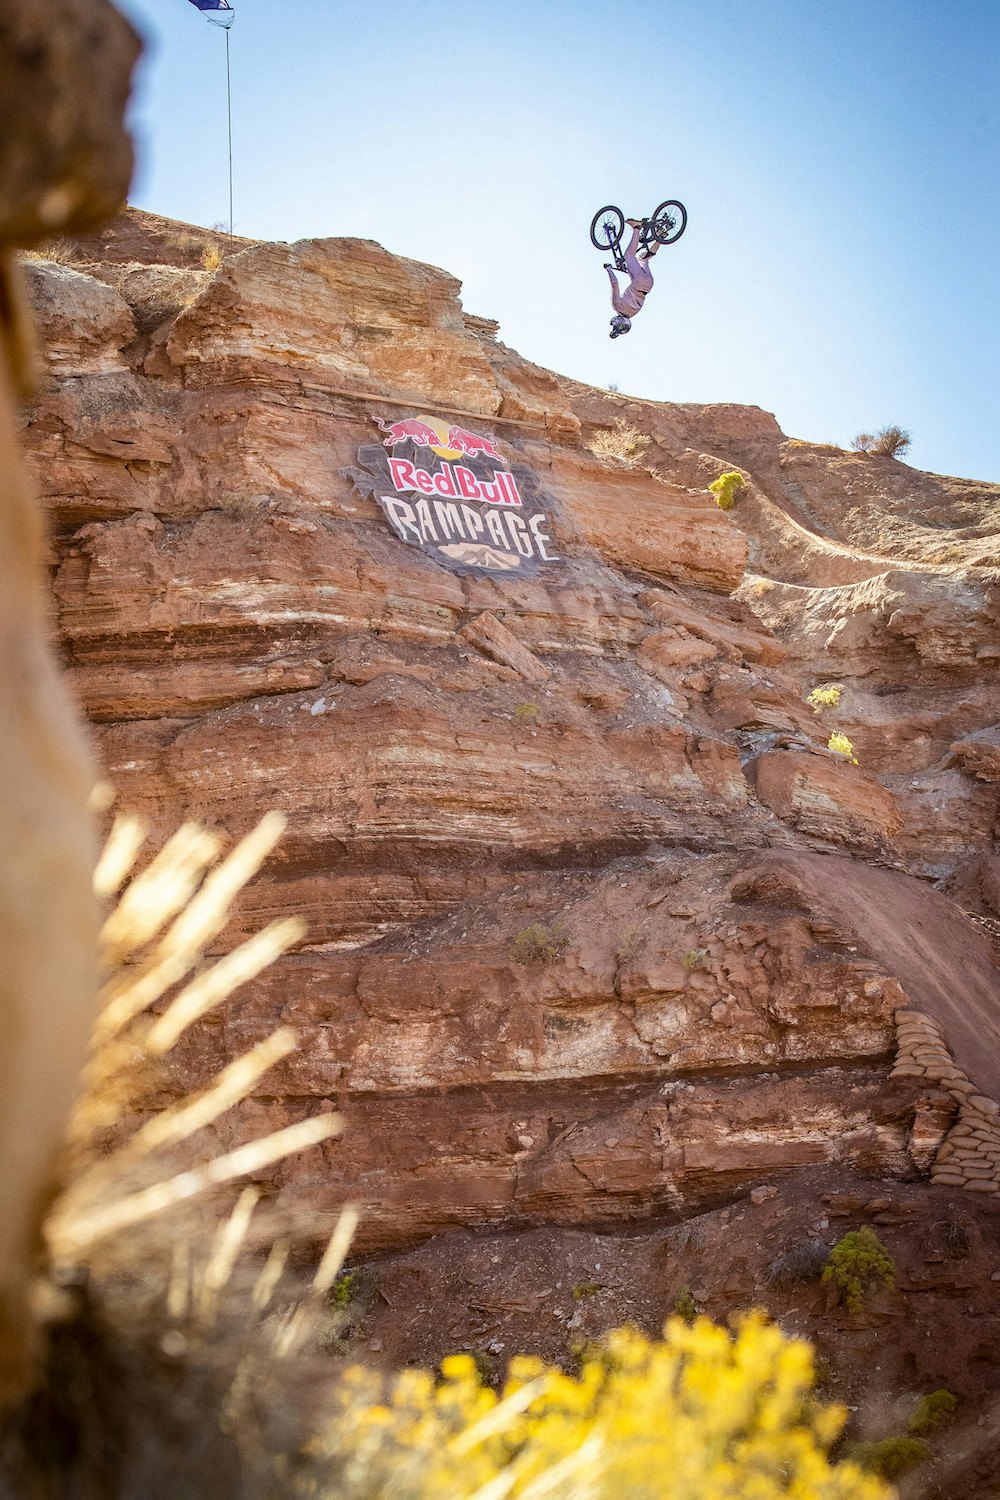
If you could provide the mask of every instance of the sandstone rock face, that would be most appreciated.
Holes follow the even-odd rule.
[[[55,609],[66,663],[122,802],[146,817],[160,838],[190,816],[235,837],[271,806],[288,814],[289,836],[233,916],[226,944],[278,914],[302,913],[308,937],[184,1046],[160,1100],[197,1084],[281,1019],[298,1027],[302,1043],[255,1098],[215,1127],[226,1143],[337,1103],[351,1125],[344,1138],[268,1174],[279,1201],[333,1215],[347,1196],[365,1205],[360,1248],[389,1250],[457,1226],[627,1226],[704,1210],[774,1178],[842,1171],[916,1182],[930,1171],[958,1119],[947,1068],[986,1100],[1000,1097],[992,917],[1000,916],[997,875],[997,487],[918,474],[896,462],[786,440],[770,415],[751,408],[650,404],[585,388],[529,365],[497,341],[496,325],[463,313],[455,279],[359,240],[236,246],[213,273],[166,223],[132,212],[101,240],[80,241],[74,270],[36,263],[31,284],[51,348],[50,379],[27,419],[25,439],[53,519]],[[507,465],[536,477],[557,559],[534,572],[450,569],[393,533],[357,458],[393,422],[416,415],[489,437]],[[587,444],[622,415],[650,438],[641,465],[596,457]],[[909,1073],[900,1020],[923,1016],[945,1050]],[[706,486],[735,465],[748,481],[735,510],[723,515]],[[837,687],[839,703],[814,710],[805,700],[815,686]],[[858,765],[826,748],[834,730],[850,739]],[[429,450],[412,442],[392,450],[421,462]]]

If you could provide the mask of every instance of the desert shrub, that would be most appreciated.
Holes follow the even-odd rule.
[[[515,961],[525,965],[553,963],[569,944],[569,935],[561,925],[556,924],[551,927],[540,923],[535,923],[519,932],[515,937],[512,944],[512,953]]]
[[[259,515],[264,507],[265,496],[242,489],[237,491],[224,493],[216,502],[217,508],[235,519],[249,521]]]
[[[947,1389],[942,1388],[923,1396],[917,1404],[907,1423],[907,1432],[912,1436],[920,1437],[938,1427],[953,1414],[957,1406],[957,1398]]]
[[[738,471],[732,470],[722,474],[707,487],[713,493],[720,509],[727,511],[733,508],[737,497],[744,487],[746,482],[743,475]]]
[[[169,231],[163,235],[163,242],[166,247],[178,254],[188,256],[200,256],[206,247],[206,243],[201,237],[189,232],[179,232]]]
[[[848,1232],[831,1249],[822,1272],[822,1280],[835,1286],[839,1299],[851,1313],[860,1311],[868,1291],[881,1284],[890,1290],[894,1285],[895,1265],[888,1251],[870,1227],[864,1226],[858,1230]]]
[[[909,449],[912,440],[909,432],[896,425],[890,425],[881,429],[875,435],[873,452],[883,456],[898,457]]]
[[[698,1310],[690,1288],[685,1285],[680,1288],[675,1297],[673,1307],[674,1314],[689,1324],[693,1323],[697,1316]]]
[[[82,264],[83,258],[74,244],[60,239],[54,239],[35,249],[31,249],[21,252],[23,258],[30,260],[47,261],[55,264],[71,266]]]
[[[515,706],[513,713],[513,718],[515,722],[529,722],[537,718],[538,708],[536,703],[520,703]]]
[[[888,425],[874,433],[862,432],[855,435],[851,442],[852,448],[857,452],[897,458],[908,450],[912,440],[909,432],[896,425]]]
[[[681,961],[683,966],[687,969],[692,969],[701,967],[708,956],[708,950],[701,948],[697,948],[685,952],[682,956]]]
[[[337,1278],[330,1293],[331,1303],[338,1308],[345,1308],[350,1305],[356,1292],[359,1273],[355,1268],[341,1273]]]
[[[222,264],[222,257],[217,247],[213,245],[207,245],[204,249],[201,256],[201,262],[203,269],[209,272],[215,271]]]
[[[945,1242],[949,1255],[955,1258],[965,1258],[970,1252],[970,1240],[966,1223],[957,1217],[951,1216],[944,1222]]]
[[[589,1282],[576,1284],[572,1290],[572,1295],[575,1301],[585,1300],[596,1295],[603,1289],[600,1283]]]
[[[634,928],[630,928],[621,934],[616,944],[615,955],[618,963],[625,963],[635,956],[641,945],[642,937],[641,930]]]
[[[903,1436],[890,1436],[877,1441],[864,1442],[850,1445],[845,1455],[848,1459],[869,1473],[885,1480],[894,1480],[930,1457],[930,1449],[927,1443],[918,1438]]]
[[[469,1354],[446,1358],[439,1377],[418,1369],[387,1377],[354,1365],[344,1372],[335,1408],[310,1442],[309,1494],[337,1494],[343,1500],[434,1500],[438,1497],[584,1495],[593,1500],[672,1494],[702,1497],[748,1495],[769,1500],[792,1494],[835,1500],[889,1500],[889,1490],[851,1463],[832,1463],[828,1454],[844,1423],[844,1409],[820,1404],[811,1396],[811,1350],[756,1316],[731,1333],[700,1317],[691,1327],[679,1319],[669,1321],[662,1340],[650,1341],[634,1330],[619,1330],[585,1353],[578,1376],[567,1375],[533,1357],[514,1357],[502,1392],[487,1387]]]
[[[637,464],[648,448],[651,439],[624,417],[618,417],[614,419],[611,427],[597,431],[589,445],[591,451],[597,456],[603,458],[613,458],[631,465]]]
[[[817,1279],[821,1276],[829,1251],[828,1245],[816,1236],[802,1240],[774,1258],[770,1263],[766,1275],[766,1285],[777,1288],[787,1288],[796,1284]]]
[[[853,764],[857,765],[859,760],[854,756],[852,742],[843,734],[835,731],[830,736],[828,743],[828,748],[835,753],[849,759]]]
[[[607,383],[606,389],[611,393],[620,393],[620,385],[616,382],[612,381]]]
[[[841,700],[843,690],[839,684],[823,684],[812,689],[806,700],[811,707],[818,713],[824,708],[838,706]]]

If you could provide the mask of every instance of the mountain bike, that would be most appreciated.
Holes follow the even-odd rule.
[[[676,200],[666,200],[658,206],[648,218],[643,219],[640,231],[640,247],[647,247],[654,239],[662,246],[675,243],[683,233],[688,220],[685,206]],[[618,206],[606,205],[595,214],[590,227],[590,239],[595,248],[611,252],[616,269],[623,272],[627,270],[621,248],[621,244],[625,231],[625,218]]]

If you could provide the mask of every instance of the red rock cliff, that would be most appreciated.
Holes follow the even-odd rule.
[[[132,213],[68,264],[32,263],[29,273],[49,352],[49,384],[26,420],[25,440],[53,521],[56,617],[68,668],[120,797],[164,835],[187,816],[237,836],[272,806],[288,814],[290,831],[268,875],[251,888],[228,937],[275,914],[303,913],[309,936],[191,1043],[171,1082],[185,1090],[281,1018],[300,1028],[301,1049],[221,1130],[227,1139],[337,1103],[350,1118],[347,1136],[271,1178],[281,1199],[334,1211],[347,1195],[366,1204],[362,1246],[392,1248],[452,1226],[611,1225],[690,1213],[781,1172],[852,1167],[872,1178],[916,1180],[947,1165],[963,1127],[979,1146],[949,1170],[959,1184],[997,1191],[991,1100],[1000,1098],[1000,1024],[991,920],[999,916],[997,488],[920,473],[894,461],[786,439],[770,415],[755,408],[651,404],[580,386],[527,363],[497,341],[495,325],[463,313],[454,278],[359,240],[228,246],[221,237]],[[485,434],[544,493],[556,560],[534,571],[456,571],[398,537],[357,472],[359,448],[383,440],[374,423],[421,413]],[[640,464],[595,456],[588,444],[621,416],[650,439]],[[724,515],[706,486],[734,465],[747,480],[736,509]],[[814,713],[804,699],[821,682],[841,687],[839,707]],[[833,728],[850,737],[858,765],[825,749]],[[215,271],[199,269],[200,251],[217,243],[227,253]]]

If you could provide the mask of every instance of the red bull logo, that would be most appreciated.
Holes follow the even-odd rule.
[[[387,436],[383,440],[385,448],[390,449],[405,441],[411,441],[420,446],[430,447],[441,443],[441,435],[436,429],[420,418],[408,418],[387,425],[380,417],[375,415],[373,419]]]
[[[393,457],[388,460],[395,491],[402,493],[414,491],[429,495],[435,494],[452,498],[462,498],[496,505],[521,506],[523,502],[514,476],[506,471],[493,471],[492,482],[479,478],[465,465],[443,462],[440,469],[434,473],[418,467],[411,461]]]
[[[462,453],[470,457],[480,455],[493,459],[506,466],[507,461],[503,458],[493,442],[489,439],[460,427],[452,426],[448,430],[446,446],[450,451]]]
[[[509,468],[508,463],[492,439],[484,435],[424,414],[388,423],[373,413],[373,419],[385,434],[383,445],[390,450],[405,442],[412,442],[416,447],[428,447],[438,456],[451,462],[465,458],[484,457]]]
[[[372,414],[382,436],[380,443],[359,449],[362,476],[350,470],[367,499],[370,479],[375,479],[374,497],[394,535],[454,571],[531,574],[544,564],[560,561],[552,540],[550,519],[538,495],[536,478],[522,466],[515,469],[492,437],[423,412],[390,422]]]

